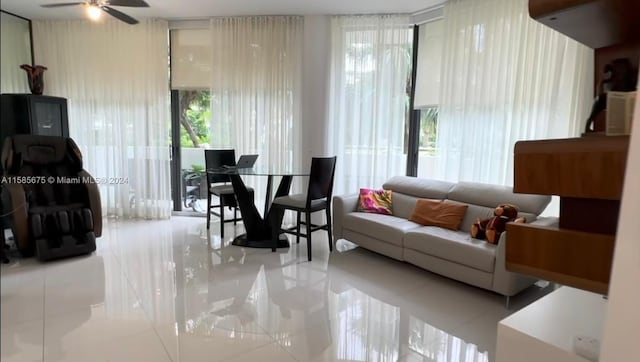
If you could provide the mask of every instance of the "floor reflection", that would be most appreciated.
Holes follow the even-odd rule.
[[[409,327],[408,347],[414,356],[421,356],[425,361],[458,362],[487,362],[489,359],[489,352],[480,350],[478,346],[472,343],[467,342],[451,334],[432,326],[427,323],[412,316],[409,316]]]
[[[314,261],[307,263],[305,242],[272,253],[270,249],[250,249],[230,245],[231,238],[242,231],[242,226],[229,225],[225,233],[230,239],[220,240],[217,223],[207,232],[204,219],[175,217],[168,221],[109,222],[99,252],[86,258],[70,259],[63,262],[2,269],[2,360],[81,360],[91,360],[98,350],[109,360],[123,360],[136,355],[136,361],[215,361],[260,359],[264,361],[462,361],[487,362],[493,359],[497,322],[521,307],[545,294],[536,289],[525,292],[526,297],[514,300],[516,308],[505,311],[502,296],[457,282],[361,249],[342,240],[330,254],[323,233],[314,234]],[[33,314],[32,320],[21,320],[15,315],[26,308]],[[18,296],[35,304],[12,302]],[[21,288],[23,284],[31,285],[33,290]]]
[[[267,250],[243,248],[230,245],[230,239],[223,243],[218,236],[198,230],[186,235],[181,247],[173,257],[176,267],[176,291],[175,310],[179,348],[181,335],[213,336],[239,340],[258,340],[257,335],[269,336],[298,358],[304,360],[313,360],[320,357],[324,360],[373,361],[396,361],[408,353],[425,360],[448,361],[489,361],[489,349],[457,337],[445,328],[431,325],[427,313],[420,313],[416,307],[422,302],[407,294],[400,298],[372,280],[371,268],[390,266],[379,265],[380,257],[361,250],[342,247],[342,252],[333,254],[323,262],[307,263],[300,256],[306,252],[301,244],[274,254]],[[489,296],[489,302],[502,309],[501,299]],[[417,271],[428,275],[427,282],[435,277],[423,271]],[[414,276],[417,270],[410,269],[409,275]]]

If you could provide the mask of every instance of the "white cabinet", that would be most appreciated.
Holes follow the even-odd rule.
[[[601,340],[607,301],[602,295],[569,287],[562,287],[499,322],[497,339],[496,362],[537,362],[541,361],[568,362],[585,362],[590,360],[576,353],[574,346],[574,337],[583,336],[596,339],[599,345]]]

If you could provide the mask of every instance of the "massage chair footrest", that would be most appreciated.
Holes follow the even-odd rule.
[[[84,235],[64,235],[56,239],[54,243],[47,239],[35,239],[36,251],[36,255],[39,260],[44,261],[75,256],[79,255],[88,254],[96,250],[95,235],[93,231],[85,233]]]
[[[70,207],[59,207],[35,209],[30,215],[31,233],[34,239],[36,254],[39,260],[49,260],[73,256],[90,253],[96,250],[95,237],[93,230],[92,215],[90,209],[79,207]]]

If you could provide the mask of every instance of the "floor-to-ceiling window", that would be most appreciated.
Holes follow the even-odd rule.
[[[295,16],[258,16],[254,17],[219,17],[204,21],[176,22],[171,34],[171,86],[172,90],[174,210],[190,210],[200,214],[206,212],[206,193],[204,148],[234,149],[237,157],[243,154],[259,154],[255,168],[273,167],[300,168],[302,163],[300,130],[302,119],[300,114],[303,18]],[[255,199],[257,204],[264,204],[267,177],[245,177],[245,182],[256,190]]]
[[[213,17],[210,21],[210,34],[213,50],[211,83],[212,109],[211,126],[212,132],[211,145],[217,148],[234,148],[237,156],[244,154],[259,154],[255,169],[300,169],[304,166],[308,167],[310,159],[301,153],[302,140],[301,132],[304,115],[301,110],[303,18],[298,16]],[[260,176],[245,176],[244,181],[255,189],[254,198],[257,205],[264,205],[267,178]],[[294,187],[308,181],[300,177],[294,180]]]
[[[430,106],[419,109],[419,113],[420,115],[418,120],[419,124],[418,151],[418,161],[417,176],[420,177],[429,178],[430,172],[434,165],[435,160],[438,154],[436,144],[437,146],[438,112],[438,106]]]
[[[409,97],[412,55],[412,28],[407,17],[399,16],[341,16],[332,18],[331,29],[331,69],[328,150],[338,156],[334,189],[335,194],[352,192],[360,187],[378,187],[391,176],[405,173],[406,158],[405,135],[409,105]]]
[[[426,24],[424,42],[420,42],[420,48],[426,47],[426,52],[439,56],[440,66],[418,69],[428,81],[431,74],[439,71],[439,95],[437,100],[425,102],[420,106],[438,106],[438,120],[434,164],[427,172],[430,177],[454,181],[460,180],[509,185],[513,183],[513,150],[515,142],[520,140],[571,137],[577,135],[589,112],[592,90],[593,54],[591,49],[529,18],[526,0],[488,0],[480,2],[469,0],[453,0],[446,3],[440,28],[433,26],[436,22]]]
[[[45,94],[68,98],[69,133],[83,152],[83,165],[95,178],[118,181],[99,184],[104,216],[151,219],[167,218],[171,215],[169,121],[170,117],[167,22],[163,20],[145,20],[134,26],[118,21],[105,21],[98,25],[82,20],[33,20],[33,30],[35,63],[47,65]]]

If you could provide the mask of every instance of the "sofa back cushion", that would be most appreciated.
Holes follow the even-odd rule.
[[[418,198],[434,199],[439,200],[445,199],[449,191],[454,185],[454,183],[443,181],[434,180],[405,176],[396,176],[391,178],[382,185],[384,189],[393,191],[393,215],[407,219],[411,217],[415,208]]]
[[[489,207],[470,204],[460,226],[460,231],[471,232],[471,226],[475,223],[478,218],[483,219],[492,217],[494,214],[495,207]],[[498,204],[494,205],[497,206]]]
[[[401,193],[418,198],[437,199],[445,199],[448,193],[455,184],[450,182],[436,180],[424,179],[407,176],[396,176],[391,178],[382,185],[385,190],[391,190],[395,193],[396,192]]]
[[[417,197],[397,192],[393,192],[393,215],[399,217],[409,220],[412,215],[416,205]]]
[[[545,209],[551,200],[551,196],[542,195],[520,194],[513,193],[512,187],[479,183],[465,182],[460,182],[452,187],[448,194],[447,198],[456,201],[468,204],[473,204],[479,206],[483,206],[491,209],[489,216],[493,215],[493,209],[501,203],[507,203],[515,205],[519,208],[520,212],[519,216],[538,215]]]

